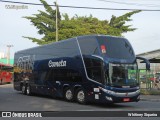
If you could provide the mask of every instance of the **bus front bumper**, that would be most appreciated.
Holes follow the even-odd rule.
[[[123,93],[111,91],[107,90],[108,91],[105,91],[101,94],[104,94],[102,96],[104,97],[101,97],[101,101],[105,102],[105,101],[109,103],[115,103],[130,102],[138,102],[140,99],[140,90],[137,90],[133,92],[125,92]]]
[[[104,99],[107,101],[105,102],[112,103],[118,103],[131,102],[138,102],[140,99],[140,95],[138,95],[131,97],[126,97],[128,96],[124,97],[108,96],[104,96],[106,97]]]

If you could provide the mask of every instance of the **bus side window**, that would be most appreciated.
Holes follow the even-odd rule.
[[[35,71],[33,73],[33,78],[36,82],[38,79],[38,73],[39,72]]]
[[[55,70],[50,70],[48,71],[47,72],[45,77],[45,81],[53,81],[54,79],[54,72],[53,71]]]
[[[38,79],[36,80],[37,82],[35,83],[39,83],[37,84],[42,85],[43,84],[45,79],[46,73],[45,71],[39,71],[38,74]]]
[[[86,66],[87,72],[89,78],[98,82],[102,83],[103,78],[102,75],[103,75],[102,71],[103,73],[102,68],[102,61],[99,59],[88,58],[85,60],[86,64],[85,62]]]

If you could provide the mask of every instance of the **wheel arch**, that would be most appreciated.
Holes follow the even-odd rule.
[[[82,89],[84,88],[80,85],[75,85],[73,89],[75,95],[77,91],[78,89]]]

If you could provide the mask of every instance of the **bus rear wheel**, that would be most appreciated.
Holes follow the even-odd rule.
[[[26,95],[26,86],[24,85],[22,85],[22,94]]]
[[[76,98],[77,102],[81,104],[86,104],[86,95],[83,89],[78,89],[77,91]]]
[[[29,85],[27,85],[26,89],[26,93],[27,95],[31,95],[31,90]]]
[[[69,88],[67,89],[65,89],[64,92],[64,98],[68,101],[73,101],[73,93],[71,89]]]

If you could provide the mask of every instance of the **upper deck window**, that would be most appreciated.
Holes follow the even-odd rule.
[[[81,50],[83,56],[84,55],[100,55],[98,43],[95,37],[91,36],[85,36],[87,37],[78,38]]]
[[[124,59],[133,59],[135,57],[134,52],[130,44],[126,39],[122,38],[111,37],[101,36],[97,36],[97,38],[101,51],[102,54],[106,54],[107,56],[107,57],[111,58]]]

